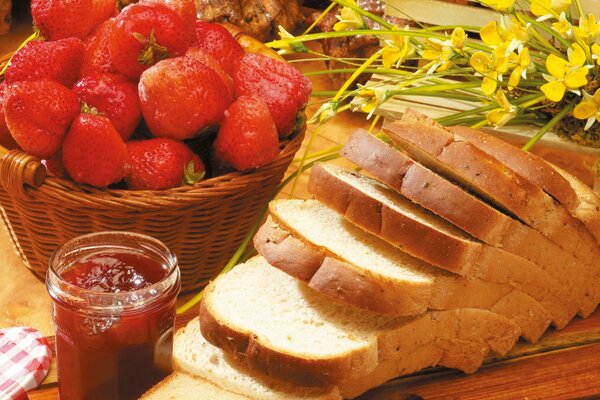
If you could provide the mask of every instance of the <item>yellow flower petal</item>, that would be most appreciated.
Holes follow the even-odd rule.
[[[398,61],[403,62],[399,60],[403,57],[403,52],[398,48],[394,46],[385,46],[382,50],[382,56],[383,64],[384,68],[388,69],[395,65]]]
[[[595,102],[589,101],[583,101],[577,105],[573,111],[573,116],[578,119],[586,119],[590,117],[595,114],[598,110],[598,106]]]
[[[567,61],[551,53],[546,60],[546,66],[551,75],[558,79],[562,79],[566,72]]]
[[[470,59],[470,65],[478,72],[482,74],[487,73],[490,69],[491,59],[489,55],[480,51],[473,54]]]
[[[551,12],[550,4],[550,0],[532,0],[530,8],[531,12],[538,17],[543,15],[550,14]]]
[[[596,90],[596,91],[593,96],[595,102],[599,105],[600,105],[600,89]]]
[[[457,49],[461,49],[464,45],[467,36],[463,28],[459,27],[458,27],[453,30],[451,37],[452,46]]]
[[[480,35],[482,40],[488,45],[492,46],[500,44],[504,41],[503,40],[498,31],[498,26],[496,21],[491,21],[480,29]]]
[[[560,101],[563,97],[566,90],[565,84],[561,81],[556,81],[550,82],[545,84],[540,87],[541,91],[545,94],[548,99],[554,102]]]
[[[517,66],[511,73],[508,82],[508,90],[512,90],[517,87],[520,81],[522,72],[523,72],[524,68],[520,66]]]
[[[495,73],[493,77],[486,76],[482,79],[482,83],[481,88],[483,93],[487,96],[491,96],[495,91],[497,87],[497,82]]]
[[[565,78],[564,82],[566,86],[570,89],[576,89],[582,87],[588,83],[587,76],[588,71],[587,68],[578,68],[575,72],[568,74]]]
[[[586,60],[586,56],[584,51],[579,44],[575,43],[572,48],[571,47],[568,51],[568,59],[571,66],[583,66]]]

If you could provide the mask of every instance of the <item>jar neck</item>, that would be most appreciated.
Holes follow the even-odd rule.
[[[102,232],[83,236],[73,239],[62,246],[51,256],[46,283],[48,291],[53,300],[62,306],[81,313],[93,315],[120,315],[137,313],[153,309],[173,300],[180,291],[180,273],[174,253],[161,242],[148,236],[125,232]],[[103,292],[79,287],[63,279],[62,274],[74,266],[78,261],[85,257],[102,251],[123,252],[133,252],[160,263],[165,267],[166,276],[159,281],[143,288],[129,291],[111,292]]]

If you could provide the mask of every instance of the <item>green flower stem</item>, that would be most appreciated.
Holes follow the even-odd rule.
[[[375,61],[381,57],[382,50],[379,50],[366,60],[361,67],[357,68],[353,73],[346,81],[338,91],[338,92],[331,101],[335,102],[339,101],[342,95],[354,82],[368,67],[370,65]]]
[[[362,16],[367,18],[375,22],[381,26],[387,29],[393,29],[395,26],[377,15],[365,10],[358,6],[349,2],[341,0],[332,0],[332,3],[336,3],[341,6],[350,8],[358,13]]]
[[[335,3],[332,2],[319,16],[320,17],[316,18],[314,22],[304,31],[303,35],[305,35],[309,33],[320,22],[321,22],[324,17],[335,7]]]
[[[478,129],[484,126],[488,125],[488,123],[487,119],[484,119],[472,125],[471,124],[471,128],[476,129]]]
[[[338,91],[315,91],[311,93],[312,98],[313,97],[331,97],[338,93]],[[353,90],[350,90],[352,91],[347,91],[342,95],[351,95],[355,93],[357,91]]]
[[[480,27],[474,26],[452,25],[435,25],[437,26],[433,26],[424,28],[424,30],[435,32],[436,31],[446,31],[453,30],[457,28],[462,28],[466,31],[478,32],[482,28]]]
[[[559,42],[560,42],[564,49],[567,49],[571,47],[571,44],[563,38],[560,34],[544,24],[539,22],[532,18],[524,14],[518,13],[517,17],[522,19],[529,23],[533,26],[549,34]],[[538,32],[539,39],[540,38],[544,40]],[[558,53],[563,57],[562,53]]]
[[[247,234],[238,248],[232,257],[222,270],[219,272],[218,276],[222,275],[230,271],[238,262],[246,250],[249,244],[262,222],[268,210],[268,204],[263,207],[263,208]],[[285,179],[274,192],[271,198],[276,197],[292,180],[306,170],[312,167],[315,163],[328,161],[340,157],[337,152],[321,158],[312,162],[297,170]],[[186,303],[179,307],[176,311],[178,315],[182,314],[188,311],[199,303],[203,297],[204,291],[202,290]]]
[[[538,97],[525,102],[519,104],[519,107],[522,109],[528,109],[528,108],[545,100],[546,98],[546,96],[542,94]]]
[[[450,39],[447,35],[435,34],[425,31],[385,30],[370,30],[334,31],[311,34],[305,36],[282,39],[273,41],[265,44],[269,47],[276,48],[289,45],[290,43],[294,43],[332,38],[366,35],[384,36],[382,35],[417,37],[427,39],[433,38],[442,40],[444,41]],[[467,40],[464,46],[477,50],[488,52],[493,51],[490,47],[478,42]]]
[[[584,11],[581,3],[580,0],[573,0],[574,3],[579,16],[580,17],[586,16]]]
[[[432,85],[422,86],[407,89],[397,90],[390,90],[389,93],[391,95],[403,94],[422,93],[429,93],[446,92],[452,90],[456,90],[474,88],[478,87],[482,84],[479,82],[460,82],[458,83],[444,83]]]
[[[526,143],[522,148],[523,150],[528,151],[552,128],[561,120],[570,113],[575,106],[579,98],[574,98],[568,105],[561,109],[561,111],[554,116],[548,123],[541,128],[539,132]]]

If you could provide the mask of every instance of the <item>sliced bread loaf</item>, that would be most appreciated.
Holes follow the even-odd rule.
[[[384,298],[378,278],[369,274],[369,264],[356,266],[331,256],[313,243],[305,242],[295,237],[270,219],[258,230],[254,240],[255,248],[270,264],[299,279],[297,271],[318,270],[315,275],[305,280],[310,287],[336,300],[369,310],[375,310],[385,314],[395,315],[395,308]],[[549,313],[538,301],[506,284],[493,283],[474,278],[465,278],[452,274],[440,274],[431,276],[434,282],[428,308],[434,310],[449,310],[459,308],[479,308],[492,311],[509,318],[520,327],[522,336],[530,342],[536,342],[546,330],[552,320]]]
[[[228,391],[205,379],[179,372],[174,372],[143,394],[140,400],[204,400],[208,399],[231,400],[254,400],[254,398],[249,396],[241,395]]]
[[[306,385],[342,384],[362,379],[376,372],[380,363],[400,360],[403,356],[404,344],[411,340],[411,349],[415,348],[410,337],[428,343],[439,339],[451,343],[453,339],[484,344],[504,352],[513,346],[519,334],[519,329],[513,322],[497,314],[482,310],[462,309],[440,312],[429,312],[421,316],[394,318],[372,313],[335,302],[310,288],[306,284],[271,266],[261,257],[255,257],[214,280],[207,288],[200,307],[200,325],[202,334],[210,343],[242,358],[246,363],[268,375]],[[469,362],[469,373],[472,366]]]
[[[357,306],[364,306],[355,294],[362,291],[371,298],[376,295],[382,301],[372,302],[378,306],[377,312],[398,312],[398,307],[394,303],[399,294],[393,283],[394,277],[407,280],[417,272],[427,279],[430,288],[441,282],[455,282],[457,276],[423,262],[413,257],[350,223],[338,213],[315,200],[278,200],[270,203],[271,217],[286,231],[330,256],[315,271],[311,271],[310,286],[333,296],[344,297],[344,301],[351,302]],[[528,294],[539,302],[550,314],[555,325],[560,328],[565,326],[577,312],[577,306],[566,301],[566,291],[553,278],[540,268],[527,261],[519,263],[513,262],[511,253],[506,256],[481,247],[476,262],[465,266],[461,273],[465,276],[495,283],[507,284]],[[422,300],[427,301],[438,296],[439,287],[429,292],[429,297]]]
[[[460,184],[497,207],[515,216],[573,254],[582,254],[588,261],[600,259],[600,250],[594,238],[581,222],[571,216],[566,209],[556,202],[538,186],[509,168],[501,162],[468,142],[454,135],[448,130],[425,116],[412,111],[407,111],[401,120],[386,120],[383,125],[384,130],[392,140],[414,159],[436,172]]]
[[[522,150],[496,137],[478,130],[462,126],[456,126],[448,128],[458,140],[465,140],[503,163],[514,171],[537,185],[563,205],[576,218],[583,222],[590,233],[595,237],[596,241],[600,244],[600,198],[588,187],[566,172],[555,167],[536,155]]]
[[[199,319],[195,318],[175,334],[173,349],[173,359],[174,369],[214,383],[228,391],[244,395],[257,400],[277,400],[281,399],[298,400],[340,400],[341,396],[337,387],[306,387],[290,384],[289,382],[272,378],[254,371],[242,362],[206,341],[201,333]]]
[[[374,179],[332,165],[318,164],[312,168],[309,184],[309,190],[317,199],[343,215],[350,221],[365,230],[381,238],[408,253],[441,268],[452,271],[467,271],[462,274],[469,274],[469,270],[489,271],[485,274],[496,274],[487,270],[499,268],[509,274],[513,271],[523,271],[532,270],[531,274],[540,274],[543,280],[548,275],[554,278],[549,282],[551,291],[562,290],[568,309],[574,314],[587,301],[585,287],[585,273],[574,274],[570,265],[553,264],[551,268],[541,268],[527,260],[479,241],[431,213]]]
[[[548,271],[558,271],[566,265],[574,271],[563,278],[565,282],[572,280],[582,281],[584,297],[580,312],[585,317],[595,309],[599,299],[600,275],[599,266],[580,258],[581,254],[574,255],[564,250],[535,230],[500,212],[474,196],[428,169],[396,149],[363,130],[357,130],[347,142],[341,152],[343,156],[368,172],[397,192],[462,229],[483,242],[502,249],[526,259]]]

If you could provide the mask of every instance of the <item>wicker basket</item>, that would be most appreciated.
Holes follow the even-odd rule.
[[[285,144],[279,156],[273,163],[248,173],[234,172],[188,186],[161,191],[101,190],[53,177],[44,178],[44,169],[36,158],[15,150],[8,152],[0,161],[0,201],[2,216],[12,241],[26,266],[39,277],[44,278],[50,255],[59,245],[76,236],[101,230],[124,230],[148,234],[163,241],[177,254],[182,275],[182,291],[191,291],[204,286],[227,262],[238,247],[262,208],[270,199],[301,144],[304,134],[304,128]],[[39,187],[32,187],[43,180]]]

